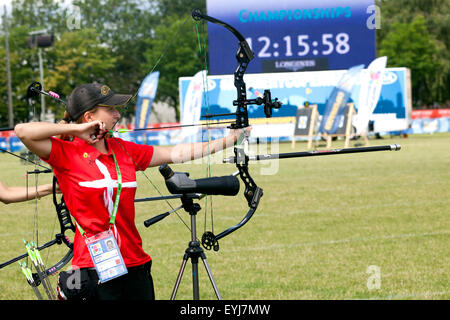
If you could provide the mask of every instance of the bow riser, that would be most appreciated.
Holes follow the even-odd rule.
[[[248,117],[247,104],[246,85],[243,78],[244,74],[251,59],[249,53],[253,54],[246,41],[244,41],[239,43],[239,48],[236,55],[239,64],[234,74],[234,84],[237,90],[237,100],[233,101],[233,105],[237,105],[236,114],[236,123],[231,125],[231,128],[236,129],[244,128],[249,126]]]

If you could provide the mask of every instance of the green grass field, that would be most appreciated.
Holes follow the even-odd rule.
[[[450,179],[450,133],[431,135],[418,135],[371,141],[372,145],[400,143],[403,149],[398,152],[380,152],[293,159],[268,162],[252,163],[250,169],[256,183],[265,190],[258,209],[247,225],[220,241],[220,252],[206,251],[207,258],[223,299],[297,300],[302,299],[449,299]],[[169,209],[165,202],[136,203],[136,223],[143,238],[144,248],[153,258],[152,270],[157,299],[169,299],[190,237],[189,231],[174,214],[147,229],[143,225],[144,220]],[[51,239],[57,230],[54,208],[50,197],[37,201],[18,204],[0,205],[0,263],[24,252],[22,237],[31,241],[35,210],[39,217],[39,240],[41,244]],[[248,210],[241,191],[238,197],[217,197],[213,198],[214,230],[217,233],[237,223]],[[0,270],[0,299],[36,299],[16,263]],[[9,155],[0,154],[1,181],[9,185],[26,185],[25,170],[34,168]],[[191,267],[189,262],[176,299],[192,299]],[[200,264],[200,299],[216,299],[202,264]],[[171,166],[177,171],[189,171],[192,178],[204,177],[205,166],[196,163]],[[158,195],[144,176],[139,174],[138,198]],[[66,248],[57,246],[42,254],[49,264],[56,262],[65,253]],[[147,171],[147,175],[163,193],[168,194],[157,168]],[[213,175],[223,175],[236,171],[233,165],[213,164],[212,169]],[[205,217],[204,210],[198,213],[198,238],[203,234]],[[277,152],[292,152],[290,144],[272,145],[271,150]],[[39,183],[51,182],[49,174],[39,176]],[[189,215],[183,211],[179,215],[189,224]],[[304,150],[307,144],[297,143],[296,151]],[[206,230],[210,230],[210,215],[208,210]],[[224,156],[219,154],[211,160],[215,163]],[[334,148],[342,147],[342,141],[333,143]],[[35,185],[34,177],[29,177],[29,185]],[[178,201],[171,201],[173,206],[179,206]],[[203,210],[206,202],[200,201]]]

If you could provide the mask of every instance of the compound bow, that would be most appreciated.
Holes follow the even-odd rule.
[[[205,115],[204,118],[208,118],[233,115],[235,116],[235,122],[229,126],[232,129],[244,129],[244,137],[241,143],[234,146],[234,162],[238,170],[239,175],[245,186],[244,195],[247,201],[249,209],[243,219],[234,226],[230,227],[216,235],[212,232],[208,231],[203,234],[202,239],[202,245],[209,250],[214,247],[215,252],[219,250],[218,240],[226,236],[240,228],[249,221],[257,209],[260,200],[263,195],[263,189],[257,186],[248,169],[249,158],[246,152],[245,147],[248,142],[248,135],[244,128],[249,127],[249,122],[247,106],[253,104],[260,105],[264,105],[264,113],[267,118],[272,117],[272,110],[280,108],[282,103],[275,99],[272,101],[270,90],[264,90],[264,96],[253,99],[247,99],[247,93],[244,75],[250,61],[254,58],[254,54],[249,45],[241,33],[230,25],[222,21],[204,14],[198,9],[192,10],[192,16],[194,20],[199,21],[204,20],[224,27],[232,33],[238,40],[238,49],[236,55],[238,65],[234,73],[234,85],[237,91],[237,99],[233,101],[233,105],[236,106],[236,112],[234,113]]]

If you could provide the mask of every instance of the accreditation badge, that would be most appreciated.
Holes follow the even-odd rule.
[[[105,282],[123,275],[127,273],[127,269],[118,246],[115,238],[111,230],[108,230],[88,238],[84,238],[101,283]]]

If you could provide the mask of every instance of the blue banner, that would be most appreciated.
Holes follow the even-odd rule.
[[[17,152],[21,150],[25,147],[24,145],[18,137],[14,136],[10,136],[9,139],[9,150],[12,152]]]
[[[334,134],[338,131],[340,121],[343,115],[345,108],[350,96],[354,85],[358,80],[361,71],[364,67],[364,65],[360,65],[351,68],[343,75],[338,84],[333,90],[328,100],[322,119],[319,129],[319,133],[323,133]]]
[[[159,71],[150,74],[144,79],[142,83],[138,92],[138,96],[136,105],[135,118],[135,129],[140,128],[147,128],[150,116],[152,103],[156,95],[159,77]]]
[[[345,70],[355,65],[362,64],[367,65],[376,58],[375,29],[374,21],[375,13],[374,0],[301,0],[268,1],[252,0],[207,0],[207,14],[228,23],[238,30],[246,39],[255,54],[255,58],[250,62],[247,73],[262,73],[331,70]],[[236,67],[235,53],[237,49],[237,40],[230,32],[221,26],[209,23],[208,27],[210,75],[232,74]]]
[[[0,137],[0,148],[7,150],[9,146],[7,139],[4,137]],[[0,152],[2,152],[1,150]]]

